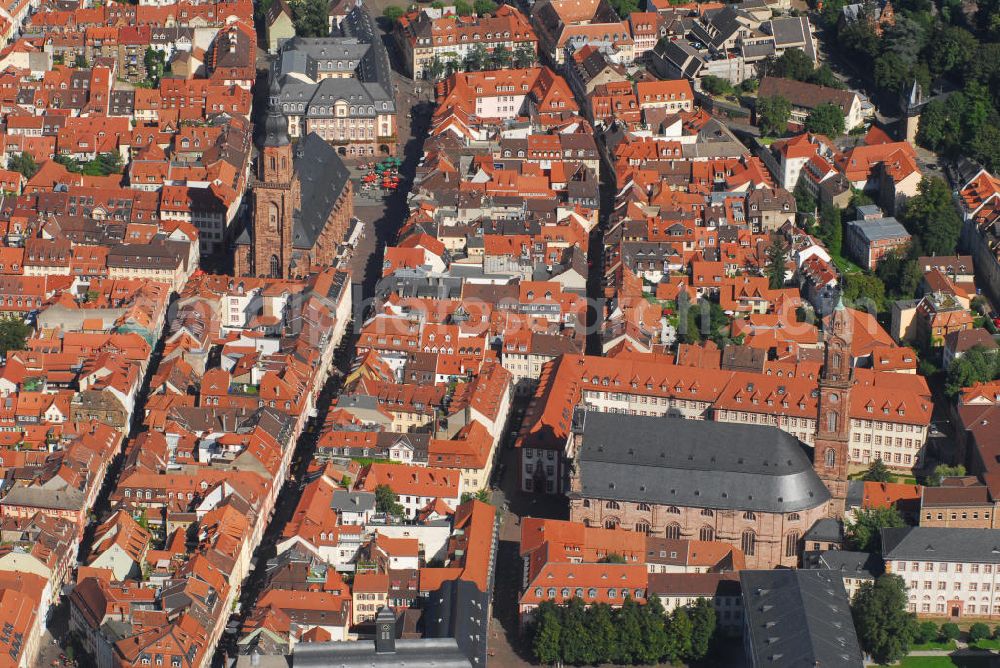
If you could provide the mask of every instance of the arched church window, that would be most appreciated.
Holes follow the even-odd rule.
[[[281,268],[279,259],[276,255],[272,255],[270,259],[270,276],[276,278],[281,277]]]

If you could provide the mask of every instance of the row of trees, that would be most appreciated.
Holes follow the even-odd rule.
[[[560,606],[546,600],[535,611],[530,629],[532,650],[537,661],[543,664],[595,665],[604,663],[649,665],[665,661],[670,663],[697,661],[708,656],[716,630],[716,613],[711,603],[705,599],[685,608],[677,608],[667,616],[658,598],[653,595],[645,605],[629,598],[619,610],[602,603],[586,606],[581,599],[575,598]]]
[[[904,580],[896,574],[886,574],[861,586],[852,603],[852,616],[862,649],[881,665],[894,664],[907,655],[914,644],[923,644],[958,640],[961,634],[959,626],[950,622],[939,625],[931,621],[918,622],[914,613],[907,611],[907,592]],[[971,643],[990,638],[1000,638],[1000,625],[993,630],[986,624],[981,622],[970,625],[968,635]]]
[[[1000,357],[995,350],[987,350],[979,346],[975,346],[949,365],[945,389],[946,396],[957,397],[962,389],[979,383],[991,381],[1000,378]]]
[[[791,115],[792,105],[787,99],[780,95],[758,98],[756,102],[755,111],[759,129],[764,136],[781,136],[785,134]],[[828,136],[833,138],[843,134],[845,130],[844,114],[838,106],[830,103],[823,103],[814,108],[806,118],[805,127],[807,131]]]
[[[836,42],[857,66],[858,73],[868,79],[884,102],[894,101],[916,81],[930,95],[933,82],[945,80],[958,89],[952,96],[930,102],[922,113],[918,139],[924,146],[953,156],[969,155],[995,171],[1000,169],[1000,34],[997,0],[979,1],[976,13],[967,12],[955,0],[942,0],[939,8],[930,0],[902,0],[895,4],[894,25],[885,25],[881,36],[874,30],[876,3],[865,3],[859,21],[839,23],[841,9],[850,0],[825,0],[822,4],[822,21],[836,36]]]
[[[55,156],[54,160],[65,167],[68,171],[82,174],[88,176],[106,176],[117,173],[121,173],[123,169],[122,157],[116,153],[99,153],[96,158],[87,162],[81,162],[67,155],[61,154]]]
[[[444,76],[450,76],[457,71],[472,71],[506,69],[512,67],[520,68],[531,67],[536,63],[537,57],[533,49],[528,46],[521,46],[513,50],[503,45],[498,46],[491,52],[481,45],[475,45],[462,60],[455,59],[445,60],[436,56],[428,66],[427,75],[429,79],[436,80]]]

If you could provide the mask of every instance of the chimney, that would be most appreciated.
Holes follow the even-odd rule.
[[[384,606],[378,611],[375,621],[376,630],[375,645],[376,654],[395,654],[396,624],[396,618],[394,613],[390,607]]]

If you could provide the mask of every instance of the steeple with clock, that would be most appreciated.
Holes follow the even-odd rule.
[[[843,515],[847,489],[850,425],[850,393],[853,382],[852,331],[853,321],[841,298],[833,311],[824,321],[823,332],[825,350],[824,363],[819,382],[819,397],[816,434],[814,444],[814,469],[831,493],[830,515],[838,517]]]

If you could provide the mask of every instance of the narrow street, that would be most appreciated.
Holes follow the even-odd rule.
[[[380,276],[385,246],[393,242],[408,213],[407,198],[411,188],[417,164],[423,152],[423,144],[430,118],[431,106],[424,104],[414,108],[412,118],[400,123],[400,137],[408,137],[400,155],[404,160],[400,168],[401,186],[385,198],[381,205],[369,204],[355,207],[355,216],[365,223],[365,233],[351,261],[354,306],[352,323],[335,354],[335,365],[340,373],[333,373],[326,382],[317,401],[317,416],[311,420],[296,444],[289,477],[278,498],[274,514],[254,555],[254,567],[241,589],[239,608],[229,621],[230,628],[239,629],[260,595],[265,584],[267,561],[276,555],[276,542],[299,502],[303,490],[302,481],[314,453],[321,430],[331,405],[341,388],[342,378],[350,371],[359,329],[365,316],[365,305],[372,296]],[[226,633],[220,642],[212,665],[222,666],[224,657],[235,653],[238,633]],[[410,109],[412,88],[403,82],[396,85],[399,109]]]

